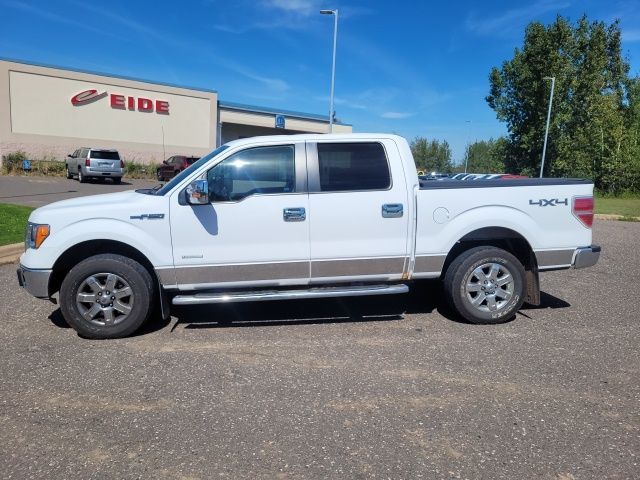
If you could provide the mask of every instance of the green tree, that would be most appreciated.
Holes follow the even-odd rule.
[[[621,34],[619,23],[589,22],[585,15],[574,25],[559,15],[553,24],[546,26],[538,22],[531,23],[526,28],[523,48],[515,50],[513,58],[504,62],[501,68],[493,68],[490,74],[490,92],[486,100],[499,119],[507,123],[509,137],[504,159],[506,171],[538,175],[540,167],[550,88],[550,82],[543,77],[557,77],[545,165],[545,175],[560,176],[580,176],[593,178],[599,188],[612,191],[619,190],[622,185],[619,179],[620,174],[629,163],[633,143],[629,135],[630,115],[628,111],[631,105],[629,96],[631,81],[628,75],[629,67],[621,52]]]
[[[466,162],[468,173],[503,173],[505,169],[504,160],[506,156],[506,150],[508,141],[502,137],[496,140],[492,139],[477,141],[466,146],[464,159],[463,162]]]
[[[441,141],[434,139],[430,141],[426,138],[422,137],[416,137],[410,144],[412,153],[418,170],[443,172],[444,173],[449,173],[452,171],[451,148],[446,140]]]

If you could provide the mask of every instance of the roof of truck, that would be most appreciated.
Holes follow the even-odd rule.
[[[380,133],[337,133],[332,134],[305,134],[283,135],[276,135],[252,137],[229,141],[226,145],[231,146],[259,143],[280,143],[290,141],[329,141],[333,140],[338,141],[347,141],[351,139],[356,140],[378,140],[382,139],[401,140],[406,140],[402,137],[394,134]]]

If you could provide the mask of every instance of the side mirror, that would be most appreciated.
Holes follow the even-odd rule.
[[[202,205],[210,203],[209,198],[209,194],[208,181],[205,179],[200,179],[192,182],[187,186],[186,191],[186,199],[188,204],[193,205]]]
[[[163,160],[163,162],[162,163],[166,165],[167,163],[168,165],[168,161],[167,160]]]
[[[68,154],[67,157],[69,158],[73,158],[73,154]]]

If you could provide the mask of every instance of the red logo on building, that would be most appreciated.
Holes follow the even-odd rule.
[[[110,107],[116,109],[145,112],[147,113],[154,112],[160,114],[169,114],[169,102],[164,100],[154,100],[142,97],[127,96],[114,93],[109,94],[105,91],[100,93],[95,89],[91,89],[78,93],[71,98],[72,105],[77,106],[87,105],[107,96],[110,96]]]

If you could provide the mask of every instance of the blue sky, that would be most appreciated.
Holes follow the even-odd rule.
[[[513,49],[522,44],[524,26],[535,19],[550,24],[558,13],[575,20],[585,12],[592,21],[621,19],[624,52],[631,64],[631,73],[640,74],[640,2],[633,0],[608,1],[574,0],[495,1],[477,2],[466,0],[446,2],[410,1],[285,0],[103,1],[50,0],[46,1],[0,0],[0,56],[218,90],[222,100],[322,114],[328,113],[333,23],[332,17],[318,14],[321,8],[340,8],[336,90],[337,118],[354,125],[355,131],[379,131],[399,133],[410,139],[418,135],[448,140],[454,149],[454,160],[461,160],[467,141],[500,136],[507,131],[485,102],[490,68],[512,57]]]

